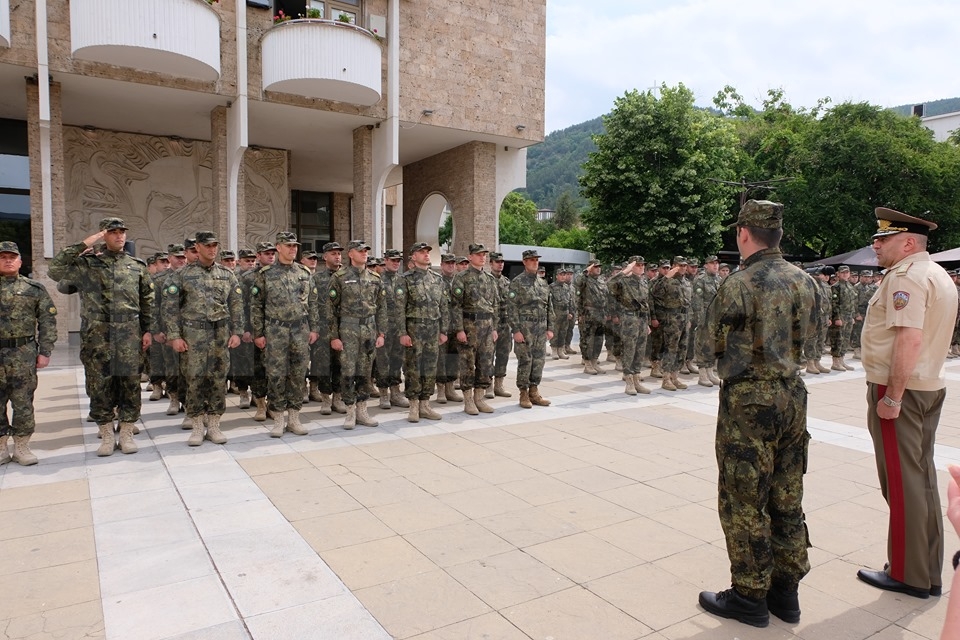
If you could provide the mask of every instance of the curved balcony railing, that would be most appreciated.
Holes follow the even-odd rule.
[[[369,31],[349,23],[316,19],[302,19],[279,22],[262,37],[262,89],[364,106],[373,105],[380,101],[382,82],[382,50],[377,37]]]
[[[11,42],[10,25],[10,13],[9,0],[0,0],[0,46],[9,47]]]
[[[220,18],[205,0],[70,0],[71,37],[72,53],[74,58],[207,81],[217,80],[220,75]]]

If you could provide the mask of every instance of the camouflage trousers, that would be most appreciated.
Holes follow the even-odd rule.
[[[326,332],[322,332],[320,338],[312,345],[309,378],[317,381],[318,389],[321,393],[328,394],[339,392],[341,385],[341,375],[340,354],[331,348],[329,336]]]
[[[685,360],[692,361],[696,361],[699,355],[697,346],[698,344],[698,331],[700,324],[699,320],[691,315],[688,316],[687,331],[687,347]]]
[[[863,319],[859,320],[854,320],[851,331],[850,342],[850,346],[857,349],[861,348],[861,336],[863,328]]]
[[[271,408],[280,411],[289,409],[298,410],[302,407],[305,383],[310,358],[309,329],[306,319],[296,321],[286,322],[267,320],[264,326],[264,334],[266,345],[262,355],[266,373],[267,393]]]
[[[552,348],[564,347],[569,345],[568,334],[572,335],[572,321],[566,313],[558,313],[553,316],[554,337],[550,342]]]
[[[494,322],[493,318],[485,318],[469,319],[465,317],[463,321],[464,330],[467,337],[467,343],[458,343],[457,348],[459,355],[459,372],[461,389],[466,390],[476,388],[485,389],[490,387],[494,368],[494,349],[495,341],[493,340]]]
[[[843,325],[839,327],[835,325],[831,326],[829,330],[829,339],[831,347],[831,355],[835,357],[842,357],[849,348],[853,324],[852,318],[843,318]]]
[[[716,356],[709,347],[710,343],[707,334],[706,318],[698,318],[692,341],[695,345],[695,363],[701,367],[712,367],[716,365]]]
[[[165,378],[165,367],[163,351],[163,345],[157,343],[153,343],[148,350],[147,356],[149,363],[149,375],[151,383],[161,383]]]
[[[770,381],[724,381],[720,391],[716,439],[716,454],[719,471],[718,494],[718,512],[725,536],[733,584],[745,595],[762,599],[772,583],[792,590],[810,570],[807,549],[810,545],[802,507],[803,475],[806,471],[809,437],[806,427],[807,389],[799,377]]]
[[[90,401],[90,415],[97,424],[112,423],[115,419],[114,408],[118,410],[118,417],[121,422],[135,422],[140,418],[141,394],[139,375],[141,342],[139,319],[120,323],[90,322],[81,333],[81,360],[84,364],[87,390]]]
[[[407,330],[412,340],[413,347],[403,347],[404,359],[405,396],[410,399],[428,400],[434,392],[437,379],[437,367],[439,348],[439,320],[431,320],[407,318]]]
[[[239,346],[230,352],[230,367],[229,376],[230,380],[234,382],[240,391],[246,391],[250,388],[250,384],[253,376],[256,347],[252,342],[242,342]]]
[[[459,354],[460,344],[456,339],[456,333],[448,333],[448,339],[446,343],[439,345],[438,350],[437,372],[436,379],[437,383],[446,383],[455,381],[459,375]]]
[[[514,342],[514,349],[517,359],[517,375],[516,382],[518,389],[527,389],[531,386],[537,386],[541,383],[545,359],[546,337],[547,324],[545,319],[541,321],[521,319],[517,329],[523,334],[524,342]]]
[[[624,374],[640,374],[646,350],[647,334],[650,318],[644,313],[628,312],[620,315],[623,348],[621,360]]]
[[[674,310],[663,315],[660,325],[662,340],[662,370],[667,373],[678,373],[681,364],[680,359],[685,352],[685,344],[683,340],[685,334],[686,316],[681,310]]]
[[[169,346],[169,342],[161,345],[163,363],[164,379],[166,383],[166,389],[168,393],[180,394],[180,355]]]
[[[0,349],[0,409],[3,415],[0,419],[0,436],[31,436],[35,430],[34,397],[38,382],[36,363],[38,348],[35,341],[22,346]],[[12,420],[7,420],[7,405],[9,401],[12,411]]]
[[[181,335],[188,345],[188,350],[180,354],[181,389],[184,393],[184,402],[186,414],[190,417],[206,414],[221,415],[225,412],[225,384],[229,370],[230,356],[227,343],[231,337],[227,321],[222,321],[215,326],[204,328],[184,326]]]
[[[341,393],[343,402],[347,405],[352,405],[358,401],[364,402],[370,397],[365,389],[375,349],[377,333],[373,319],[362,321],[341,319],[339,337],[343,344],[343,350],[340,354],[341,368]]]
[[[622,348],[621,329],[618,316],[618,322],[610,321],[605,323],[604,332],[605,345],[609,352],[616,357],[620,357],[622,353]]]
[[[604,334],[604,321],[602,317],[598,317],[583,316],[580,320],[580,349],[584,360],[593,360],[599,357],[602,346]]]
[[[817,359],[827,352],[827,348],[830,343],[828,338],[830,329],[831,321],[829,316],[823,318],[823,320],[820,326],[820,333],[817,339]]]
[[[505,377],[507,373],[507,368],[510,352],[513,348],[513,338],[508,326],[502,326],[498,328],[498,338],[495,345],[494,377]]]
[[[404,362],[404,347],[400,344],[398,332],[392,329],[385,334],[384,345],[376,350],[375,370],[376,374],[376,386],[383,388],[391,387],[402,383],[401,375]]]
[[[574,330],[577,320],[575,315],[573,319],[568,319],[568,322],[565,333],[562,336],[562,346],[567,347],[571,346]]]
[[[651,361],[658,362],[662,359],[663,351],[663,337],[662,326],[658,326],[656,327],[651,327],[651,332],[649,335],[647,343],[648,345],[648,353]]]

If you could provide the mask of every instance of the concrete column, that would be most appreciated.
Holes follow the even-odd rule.
[[[353,199],[351,227],[352,231],[352,239],[363,239],[369,243],[373,242],[375,219],[380,218],[380,211],[374,211],[375,201],[373,197],[373,135],[371,126],[363,126],[353,130]],[[379,252],[378,247],[373,247],[375,254]]]
[[[228,130],[227,132],[227,108],[223,106],[217,106],[211,112],[211,136],[213,207],[211,219],[211,230],[216,233],[222,244],[222,248],[237,249],[228,245],[228,226],[227,222],[230,203]]]

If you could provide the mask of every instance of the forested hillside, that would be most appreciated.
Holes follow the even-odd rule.
[[[580,197],[578,179],[582,171],[581,166],[586,160],[589,153],[597,150],[590,136],[603,132],[601,117],[596,118],[546,135],[544,142],[528,149],[527,164],[527,185],[526,194],[537,204],[538,208],[555,208],[557,198],[565,191],[569,192],[578,206],[582,206],[586,202]]]

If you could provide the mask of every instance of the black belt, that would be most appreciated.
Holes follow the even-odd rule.
[[[306,318],[301,318],[293,320],[287,321],[283,321],[278,319],[266,318],[266,323],[277,326],[288,328],[293,328],[301,326],[303,324],[307,322]]]
[[[463,312],[461,316],[465,319],[473,320],[492,319],[494,314],[490,312]]]
[[[139,319],[139,313],[128,313],[126,314],[104,314],[94,318],[93,319],[103,322],[110,323],[121,323]]]
[[[182,325],[188,327],[202,329],[216,329],[227,325],[228,319],[222,319],[216,321],[194,320],[186,320],[182,321]]]
[[[0,339],[0,348],[14,348],[26,345],[35,341],[35,336],[28,336],[26,337]]]

